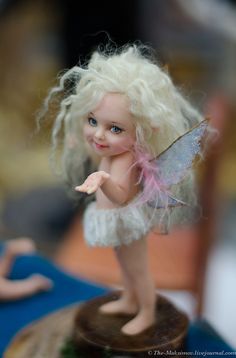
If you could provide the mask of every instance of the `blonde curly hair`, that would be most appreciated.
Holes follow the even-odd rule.
[[[76,66],[66,72],[61,76],[59,85],[51,90],[45,102],[45,111],[55,95],[63,93],[64,95],[60,103],[60,109],[56,117],[52,134],[52,153],[55,153],[58,147],[58,139],[62,131],[63,138],[63,151],[61,167],[65,179],[71,188],[83,181],[85,177],[96,168],[96,161],[92,160],[86,146],[82,131],[83,120],[98,104],[106,93],[120,93],[126,95],[130,104],[130,110],[135,122],[137,145],[152,156],[156,156],[169,146],[174,140],[203,119],[202,117],[183,96],[173,83],[167,72],[156,63],[153,55],[147,53],[147,47],[133,44],[119,49],[98,50],[93,53],[86,66]]]

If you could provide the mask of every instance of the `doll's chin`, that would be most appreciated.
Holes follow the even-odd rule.
[[[93,147],[94,152],[99,156],[106,157],[110,157],[119,155],[124,153],[130,150],[126,149],[112,150],[108,148],[99,148]]]

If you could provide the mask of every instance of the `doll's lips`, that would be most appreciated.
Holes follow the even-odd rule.
[[[99,144],[95,142],[94,143],[94,144],[97,149],[101,149],[108,148],[108,146]]]

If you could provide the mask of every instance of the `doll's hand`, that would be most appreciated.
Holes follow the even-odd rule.
[[[75,190],[80,192],[84,192],[88,194],[91,194],[97,191],[98,189],[110,176],[109,174],[103,171],[97,171],[99,172],[95,172],[88,176],[87,178],[82,185],[75,187]]]

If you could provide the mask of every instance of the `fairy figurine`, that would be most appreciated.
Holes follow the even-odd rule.
[[[124,289],[119,299],[103,304],[99,309],[104,314],[126,313],[135,315],[132,319],[122,327],[122,333],[128,335],[136,335],[153,325],[155,318],[155,306],[157,298],[153,279],[148,266],[148,261],[146,235],[154,228],[167,231],[170,225],[185,218],[190,206],[196,201],[193,188],[192,161],[200,151],[200,144],[206,125],[201,115],[190,104],[173,84],[167,72],[157,64],[144,46],[130,45],[117,50],[99,50],[94,52],[86,65],[74,67],[61,76],[59,85],[52,89],[46,102],[46,108],[55,95],[61,94],[60,108],[54,123],[52,137],[53,144],[52,151],[56,154],[62,134],[62,173],[70,188],[78,194],[89,199],[84,214],[84,236],[88,246],[112,246],[121,269]]]

